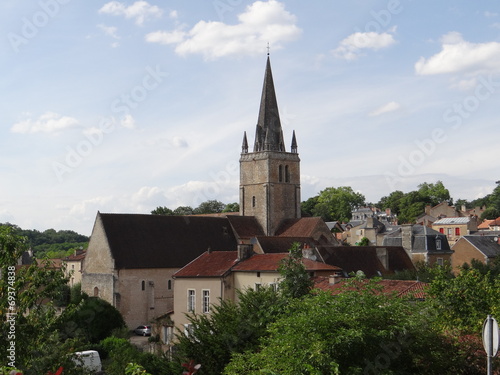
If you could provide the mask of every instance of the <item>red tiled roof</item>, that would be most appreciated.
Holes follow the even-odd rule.
[[[398,297],[407,296],[411,295],[415,298],[420,299],[425,299],[426,294],[425,289],[428,284],[423,282],[412,280],[394,280],[384,279],[378,281],[378,284],[382,286],[382,292],[389,295],[394,294]],[[315,288],[325,291],[330,291],[334,294],[339,294],[346,290],[345,285],[345,281],[348,279],[342,279],[338,282],[330,285],[328,277],[315,277],[314,280],[315,284]],[[369,282],[366,280],[362,282]]]
[[[240,262],[231,269],[234,271],[260,271],[264,272],[269,271],[277,271],[281,261],[289,255],[289,253],[269,253],[267,254],[255,254],[248,259]],[[339,267],[328,265],[324,263],[315,261],[303,257],[303,263],[308,271],[341,271]]]
[[[265,235],[261,227],[258,223],[255,217],[251,216],[227,216],[227,220],[228,219],[234,231],[239,238],[243,238],[248,239],[252,237]]]
[[[84,259],[85,259],[86,253],[86,251],[81,251],[83,252],[77,252],[76,256],[75,254],[74,254],[67,257],[62,260],[66,261],[80,261]]]
[[[175,273],[173,277],[179,278],[180,277],[221,277],[229,271],[233,265],[237,263],[238,251],[213,251],[211,252],[205,252],[197,258]]]

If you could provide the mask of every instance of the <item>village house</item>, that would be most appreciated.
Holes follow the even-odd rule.
[[[85,261],[86,251],[81,249],[79,250],[75,250],[73,254],[69,256],[62,259],[62,263],[64,267],[65,276],[69,278],[68,285],[72,287],[77,284],[81,284],[82,278],[82,274],[84,259]]]
[[[421,262],[430,265],[442,265],[451,263],[451,256],[453,252],[450,247],[447,238],[444,234],[425,226],[416,224],[402,224],[399,228],[385,236],[383,242],[383,246],[402,246],[406,251],[414,264]]]
[[[447,217],[440,219],[436,221],[432,224],[432,228],[442,234],[446,235],[449,245],[452,246],[456,243],[461,236],[468,235],[472,234],[478,230],[477,217],[473,216],[469,216],[467,217]]]
[[[454,269],[462,266],[466,263],[470,265],[473,259],[484,264],[488,264],[500,256],[500,237],[497,235],[488,235],[482,234],[480,235],[467,235],[463,236],[453,245],[452,249],[454,252],[451,259],[451,264]]]

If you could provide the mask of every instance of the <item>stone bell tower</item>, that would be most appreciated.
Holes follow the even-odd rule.
[[[246,132],[244,133],[240,163],[240,215],[255,217],[262,227],[266,235],[273,236],[284,219],[297,218],[301,217],[300,202],[300,160],[298,155],[296,137],[293,131],[291,146],[291,151],[286,153],[274,86],[269,56],[268,55],[254,144],[253,152],[249,152]]]

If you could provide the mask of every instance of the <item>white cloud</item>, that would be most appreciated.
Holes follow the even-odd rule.
[[[396,42],[391,32],[395,31],[395,28],[394,28],[388,32],[379,33],[375,32],[357,32],[342,40],[337,48],[333,52],[336,57],[348,60],[354,60],[362,55],[362,51],[366,49],[375,51],[381,49],[386,48],[396,43]]]
[[[401,105],[394,101],[392,101],[376,109],[370,113],[369,112],[369,116],[373,117],[381,115],[386,113],[395,111],[401,107]]]
[[[98,29],[99,28],[107,35],[115,39],[120,39],[120,38],[117,33],[117,28],[112,26],[108,26],[101,24],[98,25]]]
[[[46,112],[37,119],[28,118],[15,124],[11,128],[12,133],[28,134],[41,132],[48,133],[56,133],[71,128],[77,127],[80,123],[75,119],[68,116],[63,116],[53,112]]]
[[[249,55],[262,53],[266,44],[270,43],[273,49],[283,48],[281,43],[294,40],[300,35],[301,31],[296,25],[296,17],[284,9],[284,4],[274,0],[265,1],[257,1],[247,7],[244,13],[238,15],[239,24],[229,25],[221,22],[209,21],[200,21],[188,31],[184,31],[180,28],[172,31],[158,31],[146,35],[146,41],[156,43],[176,45],[175,51],[180,55],[195,54],[201,54],[207,59],[214,59],[225,56],[242,54]]]
[[[498,71],[499,67],[498,62],[500,58],[500,43],[496,42],[474,43],[465,41],[460,33],[456,32],[451,32],[441,37],[442,46],[442,50],[438,53],[428,58],[421,57],[415,65],[415,70],[418,75],[425,75],[467,72],[477,73],[483,71]]]
[[[120,121],[120,124],[124,127],[128,129],[133,129],[136,127],[135,124],[135,119],[130,114],[126,114]]]
[[[99,13],[109,14],[117,16],[123,16],[128,19],[132,18],[135,19],[135,23],[142,26],[145,20],[151,17],[155,17],[157,18],[161,16],[163,12],[158,6],[152,5],[145,1],[136,1],[131,6],[127,6],[123,3],[116,1],[112,1],[105,4],[99,11]]]

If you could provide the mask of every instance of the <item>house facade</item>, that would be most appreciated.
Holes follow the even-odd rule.
[[[468,235],[478,230],[477,217],[473,216],[467,217],[447,217],[440,219],[436,221],[432,224],[432,228],[442,234],[446,235],[449,245],[452,246],[456,243],[461,236]]]
[[[70,288],[79,283],[81,284],[83,267],[84,262],[86,254],[86,251],[82,250],[75,250],[74,254],[63,259],[62,262],[64,266],[65,276],[69,278],[68,285],[69,283]]]
[[[455,269],[464,265],[464,263],[471,264],[472,260],[476,260],[484,264],[488,264],[500,255],[500,237],[496,235],[464,235],[452,246],[453,254],[451,264]]]

